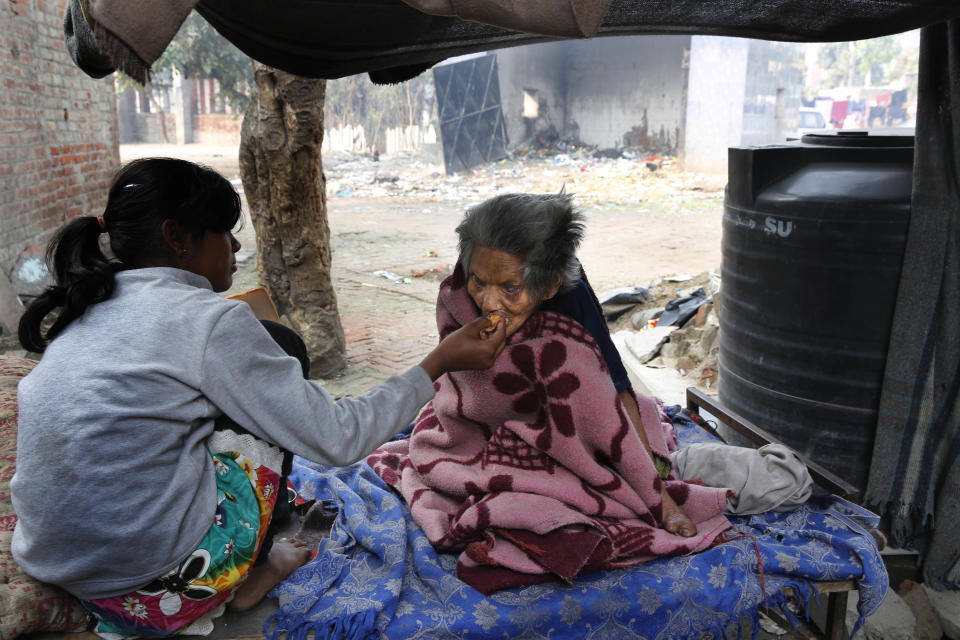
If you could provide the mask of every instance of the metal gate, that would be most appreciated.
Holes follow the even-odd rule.
[[[503,158],[506,154],[507,136],[501,107],[497,61],[496,55],[485,55],[455,63],[436,67],[433,71],[438,103],[442,147],[446,173],[451,174]]]

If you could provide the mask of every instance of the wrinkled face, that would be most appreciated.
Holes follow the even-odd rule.
[[[207,231],[195,241],[191,236],[187,252],[183,257],[182,268],[207,278],[215,292],[222,292],[227,290],[232,286],[233,274],[237,269],[235,254],[241,247],[240,243],[231,232],[223,232]]]
[[[508,337],[515,333],[536,310],[540,303],[531,299],[524,287],[522,277],[524,261],[516,255],[482,246],[475,246],[472,252],[468,273],[467,288],[469,294],[483,315],[488,316],[494,312],[500,313],[506,323],[506,333]]]

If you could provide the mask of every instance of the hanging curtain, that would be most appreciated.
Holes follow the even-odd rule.
[[[304,77],[333,78],[369,71],[374,81],[395,82],[408,79],[446,58],[469,53],[555,40],[558,26],[539,28],[528,25],[532,18],[564,6],[572,9],[568,29],[603,36],[647,34],[710,34],[790,41],[823,41],[856,40],[896,33],[960,17],[960,3],[941,0],[899,0],[895,2],[867,2],[860,0],[569,0],[409,0],[315,0],[276,3],[263,0],[169,0],[160,3],[141,0],[68,0],[65,22],[68,49],[80,68],[93,75],[118,66],[142,82],[192,7],[238,48],[260,62]],[[425,13],[412,7],[419,4],[444,14],[443,7],[466,9],[471,20]],[[515,30],[526,24],[534,33]],[[500,11],[513,5],[515,12]]]
[[[912,209],[883,387],[866,503],[885,517],[894,546],[915,545],[924,551],[924,581],[936,588],[960,588],[960,460],[960,251],[960,191],[958,185],[960,158],[960,20],[953,20],[922,29]]]

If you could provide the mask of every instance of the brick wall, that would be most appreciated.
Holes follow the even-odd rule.
[[[199,114],[194,116],[194,142],[200,144],[239,145],[240,137],[240,130],[244,114],[233,115],[229,114]]]
[[[119,139],[121,144],[134,143],[148,143],[159,144],[163,143],[176,144],[176,116],[168,113],[134,113],[128,117],[128,122],[133,126],[121,127]]]
[[[89,78],[74,65],[65,47],[62,31],[62,20],[65,9],[64,0],[6,0],[0,4],[0,274],[9,277],[19,255],[30,246],[45,244],[52,231],[72,216],[95,215],[102,211],[109,182],[119,165],[116,110],[112,76],[97,81]]]

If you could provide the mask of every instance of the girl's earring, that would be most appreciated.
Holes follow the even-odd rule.
[[[186,249],[181,249],[179,252],[179,256],[182,257],[183,257],[186,255],[187,251]]]

